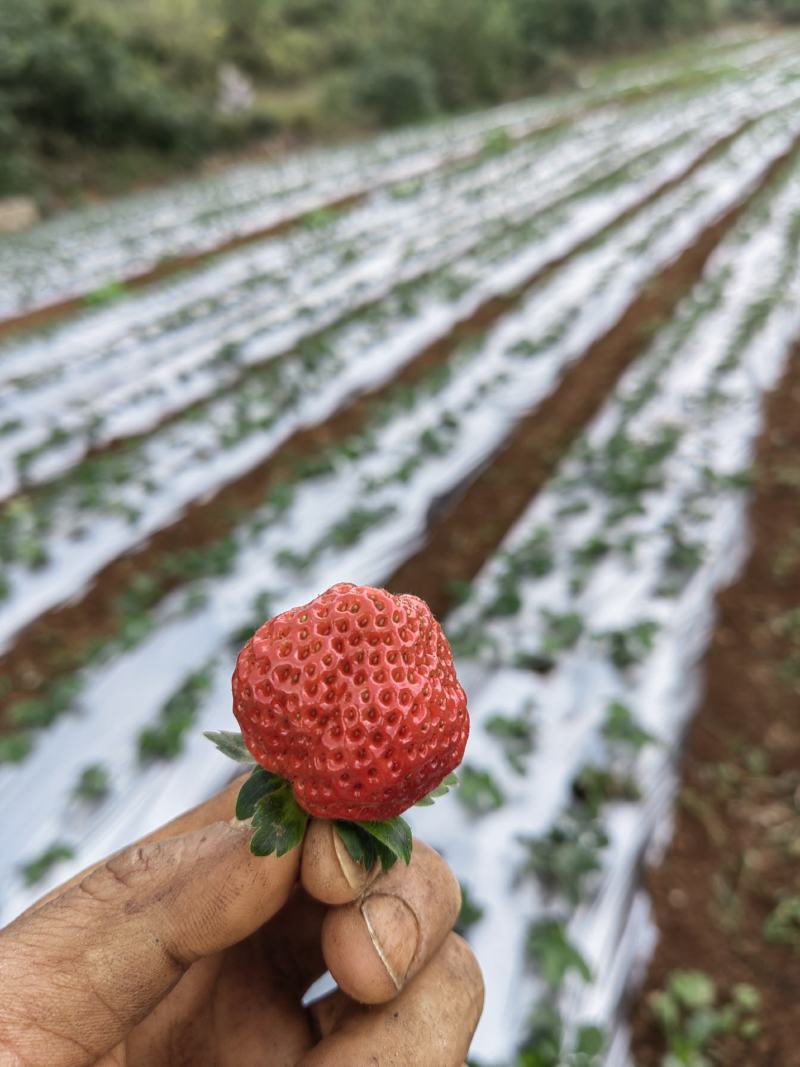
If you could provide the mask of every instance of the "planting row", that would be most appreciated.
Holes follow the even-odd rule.
[[[491,157],[461,173],[442,176],[394,196],[379,196],[346,216],[324,219],[309,229],[264,244],[254,251],[232,255],[185,281],[84,318],[50,334],[0,350],[0,430],[0,491],[5,495],[48,478],[79,461],[88,449],[146,431],[180,410],[238,382],[250,367],[263,364],[346,317],[379,315],[379,302],[414,283],[436,285],[436,275],[459,259],[491,247],[533,236],[518,229],[537,214],[536,229],[540,241],[556,227],[569,238],[573,229],[564,213],[576,195],[605,191],[608,210],[634,193],[635,171],[668,177],[690,152],[698,153],[751,117],[790,101],[794,92],[784,79],[800,69],[795,60],[757,77],[739,80],[713,94],[683,93],[633,108],[627,114],[608,111],[583,118],[567,132],[553,133]],[[482,283],[481,262],[463,265],[477,275],[473,285]],[[440,304],[450,294],[438,292]]]
[[[176,411],[230,385],[251,366],[262,364],[342,318],[373,307],[396,287],[434,274],[501,228],[567,201],[571,195],[607,181],[641,157],[665,155],[690,136],[702,146],[719,130],[729,130],[739,114],[764,106],[754,92],[726,95],[726,119],[716,119],[707,99],[694,104],[678,123],[648,109],[631,128],[605,117],[584,120],[572,135],[554,134],[493,158],[464,175],[434,180],[401,198],[381,198],[318,227],[264,244],[257,252],[233,255],[189,280],[81,320],[44,337],[0,351],[0,378],[5,386],[0,404],[0,451],[5,467],[2,487],[7,495],[74,462],[86,448],[145,431]]]
[[[0,252],[0,316],[7,317],[66,297],[104,291],[109,283],[149,270],[170,257],[211,249],[242,234],[260,230],[308,213],[342,197],[362,194],[375,187],[413,178],[475,154],[497,130],[515,138],[569,117],[588,104],[600,103],[639,85],[655,88],[674,79],[679,72],[668,66],[617,83],[602,80],[595,90],[554,99],[529,101],[384,137],[341,149],[311,152],[286,158],[276,163],[245,165],[213,177],[74,212],[3,241]],[[757,65],[786,51],[788,40],[733,46],[729,52],[715,51],[702,66],[710,74],[733,62],[740,68]]]
[[[358,323],[344,325],[341,334],[293,359],[275,361],[266,374],[249,380],[250,395],[225,397],[127,450],[123,448],[79,467],[74,476],[44,493],[16,499],[5,507],[1,523],[7,599],[0,616],[0,636],[7,642],[20,627],[54,604],[76,593],[104,564],[180,514],[187,503],[255,467],[300,426],[322,420],[350,394],[379,384],[412,357],[420,344],[441,332],[423,317],[396,331],[375,360],[380,340]],[[499,374],[528,360],[532,374],[542,382],[542,394],[552,386],[555,374],[614,322],[640,285],[693,239],[696,232],[744,194],[796,135],[799,120],[789,107],[758,122],[682,182],[618,224],[543,280],[521,312],[522,322],[537,322],[533,336],[504,324],[498,346]],[[474,266],[478,278],[491,267],[492,285],[512,289],[545,262],[554,246],[544,243],[490,252]],[[646,168],[639,187],[633,178],[633,192],[621,188],[609,210],[606,195],[573,202],[580,234],[585,238],[596,224],[599,210],[607,221],[621,197],[621,207],[636,201],[661,179]],[[483,292],[468,291],[453,311],[458,316],[473,307]],[[493,359],[472,360],[482,377],[482,390],[495,369]],[[511,409],[524,410],[529,400],[509,386]],[[554,241],[565,240],[560,229]]]

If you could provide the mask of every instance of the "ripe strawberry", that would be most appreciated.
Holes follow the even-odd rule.
[[[253,850],[259,853],[287,851],[301,840],[308,815],[337,821],[336,826],[352,855],[367,866],[379,858],[386,868],[399,856],[410,858],[410,829],[398,815],[430,794],[441,795],[452,782],[452,770],[461,762],[470,729],[465,694],[457,679],[448,642],[426,604],[417,597],[340,583],[302,607],[291,609],[264,623],[240,652],[233,678],[234,711],[243,735],[209,735],[222,751],[240,761],[255,761],[258,765],[243,787],[236,807],[239,818],[254,818]]]
[[[382,820],[396,817],[429,793],[461,762],[469,729],[465,695],[456,677],[451,652],[442,630],[425,603],[412,595],[394,596],[383,590],[340,583],[305,606],[288,610],[262,625],[240,653],[233,679],[234,711],[248,748],[260,766],[291,781],[297,803],[312,816],[350,820]]]

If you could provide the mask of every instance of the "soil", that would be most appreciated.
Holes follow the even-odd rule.
[[[765,937],[765,925],[779,900],[800,895],[800,613],[792,629],[786,613],[800,610],[800,345],[796,346],[786,375],[768,400],[766,428],[759,442],[750,519],[752,552],[741,577],[718,598],[716,631],[703,664],[704,698],[687,734],[673,840],[663,862],[646,876],[660,938],[644,989],[633,1013],[634,1053],[640,1067],[656,1067],[665,1048],[645,1002],[648,993],[663,988],[668,974],[675,969],[695,969],[710,975],[725,994],[738,982],[752,983],[760,993],[762,1035],[754,1042],[731,1037],[711,1048],[712,1063],[731,1067],[800,1067],[800,921],[785,934],[794,944],[774,944]]]
[[[450,608],[453,582],[474,576],[553,470],[557,462],[647,340],[654,325],[666,317],[701,274],[708,257],[757,194],[756,189],[709,226],[675,262],[649,280],[615,326],[573,366],[553,395],[519,424],[503,447],[460,496],[456,493],[432,509],[430,537],[425,547],[390,577],[388,588],[413,591],[427,599],[437,616]],[[7,681],[0,702],[0,732],[10,728],[7,711],[18,701],[36,694],[45,685],[83,666],[88,650],[98,639],[112,638],[119,628],[118,602],[138,574],[155,574],[170,555],[183,550],[207,547],[232,532],[242,517],[265,500],[271,487],[293,477],[298,463],[361,430],[382,399],[399,386],[413,383],[443,361],[467,338],[481,334],[551,272],[597,238],[597,234],[576,249],[541,268],[510,294],[492,297],[442,337],[426,347],[388,383],[351,401],[324,423],[296,432],[279,452],[211,496],[189,506],[178,521],[156,533],[138,549],[116,559],[102,569],[83,594],[47,612],[19,632],[10,648],[0,658],[0,676]],[[686,169],[608,225],[608,230],[678,183],[731,140],[726,136]],[[799,141],[771,165],[759,188],[768,183],[800,146]],[[159,577],[158,600],[182,584],[174,575]]]

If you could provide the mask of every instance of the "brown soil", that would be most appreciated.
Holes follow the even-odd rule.
[[[784,378],[767,403],[766,428],[758,446],[756,487],[750,510],[752,553],[741,578],[718,598],[718,621],[703,665],[704,697],[687,736],[673,842],[663,863],[646,876],[660,937],[645,985],[645,993],[662,988],[671,970],[695,968],[712,976],[725,993],[737,982],[752,983],[762,996],[762,1035],[755,1043],[729,1038],[713,1050],[713,1063],[730,1067],[800,1067],[800,925],[794,926],[795,947],[765,941],[764,925],[780,898],[800,895],[800,614],[793,635],[787,631],[786,615],[800,606],[800,345],[796,347]],[[633,1013],[635,1060],[643,1067],[657,1066],[664,1049],[643,995]]]
[[[92,644],[114,636],[119,629],[118,600],[139,574],[157,575],[166,558],[182,550],[205,548],[232,532],[245,514],[262,504],[272,486],[294,477],[298,463],[361,430],[378,405],[396,388],[414,383],[442,362],[465,340],[483,333],[545,277],[598,238],[596,234],[569,253],[545,265],[511,293],[490,298],[447,333],[426,347],[389,383],[356,398],[323,423],[295,433],[278,452],[207,499],[192,504],[175,523],[157,532],[145,544],[105,566],[82,595],[39,616],[19,633],[10,648],[0,657],[0,674],[7,682],[0,701],[0,730],[10,728],[6,712],[15,703],[38,693],[44,685],[81,667]],[[597,407],[625,365],[636,355],[653,323],[665,315],[698,277],[709,254],[752,199],[755,192],[708,228],[678,261],[647,284],[617,325],[574,366],[554,396],[520,425],[507,446],[435,531],[429,545],[392,578],[394,587],[412,589],[427,597],[438,614],[448,608],[450,580],[474,574],[536,491],[566,447]],[[711,147],[703,156],[610,224],[609,230],[685,179],[711,155],[722,150],[734,134]],[[182,584],[177,576],[159,576],[159,599]],[[779,170],[783,157],[770,167],[765,183]],[[431,519],[447,509],[442,501]]]

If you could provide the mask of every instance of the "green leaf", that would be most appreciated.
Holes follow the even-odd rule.
[[[347,849],[349,854],[355,862],[361,864],[365,869],[370,870],[378,860],[377,842],[365,831],[361,829],[358,823],[338,819],[335,823],[336,831]]]
[[[397,859],[402,859],[407,865],[410,863],[413,845],[411,829],[407,822],[399,816],[391,820],[377,822],[371,821],[360,821],[359,826]]]
[[[673,996],[663,991],[656,991],[649,994],[647,1002],[651,1012],[658,1022],[665,1033],[671,1033],[679,1027],[681,1018],[681,1008]]]
[[[757,988],[750,984],[744,983],[739,983],[733,987],[732,994],[734,1002],[738,1007],[747,1012],[754,1012],[759,1010],[761,1006],[761,996]]]
[[[337,820],[335,824],[337,832],[354,861],[369,869],[379,860],[384,871],[389,870],[399,858],[407,864],[411,861],[412,840],[410,827],[401,817],[390,820],[379,822]]]
[[[602,1053],[605,1046],[606,1040],[604,1032],[598,1027],[594,1026],[585,1026],[579,1030],[576,1048],[576,1052],[585,1056],[596,1057]]]
[[[603,736],[610,742],[629,747],[634,751],[638,751],[645,746],[655,742],[655,737],[638,725],[630,708],[626,705],[619,701],[612,701],[607,708],[606,719],[603,728]]]
[[[415,806],[425,807],[434,805],[435,800],[447,794],[450,789],[458,786],[458,777],[452,772],[432,791],[417,802]]]
[[[250,845],[251,853],[260,856],[264,856],[274,853],[279,857],[290,851],[302,842],[309,816],[297,803],[289,783],[284,780],[279,787],[268,792],[257,802],[252,820],[254,832]]]
[[[84,767],[73,790],[73,796],[80,800],[92,802],[96,802],[104,799],[110,791],[111,785],[110,776],[107,768],[102,763],[95,763]]]
[[[713,1006],[716,998],[716,987],[714,981],[708,976],[702,972],[689,970],[672,971],[668,980],[668,989],[675,998],[689,1010],[699,1010]]]
[[[503,806],[505,799],[503,792],[494,780],[488,771],[478,770],[469,765],[462,765],[461,772],[461,786],[457,795],[458,801],[474,814],[480,816],[488,814]]]
[[[63,861],[73,859],[75,855],[75,851],[72,845],[62,842],[55,842],[37,857],[25,864],[22,868],[22,873],[26,886],[31,887],[35,885],[45,877],[55,865]]]
[[[205,732],[204,736],[210,740],[225,756],[239,763],[254,764],[255,760],[245,746],[242,736],[239,732],[225,731]]]
[[[533,924],[528,932],[527,947],[529,957],[538,969],[541,976],[551,989],[558,990],[569,972],[576,971],[585,982],[591,981],[591,972],[581,953],[569,941],[563,924],[557,920],[545,919]]]
[[[252,818],[261,799],[285,784],[285,779],[257,765],[241,788],[237,798],[236,807],[236,816],[240,821]]]
[[[0,764],[7,763],[18,763],[23,761],[32,750],[33,746],[33,735],[27,731],[16,731],[0,738]]]

